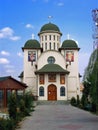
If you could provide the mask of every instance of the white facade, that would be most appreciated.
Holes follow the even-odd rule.
[[[43,26],[38,34],[39,38],[39,41],[35,40],[28,40],[25,44],[23,48],[22,47],[24,54],[24,67],[23,74],[24,75],[20,76],[22,81],[28,85],[27,91],[32,91],[32,93],[37,96],[38,96],[38,100],[68,100],[72,98],[73,97],[77,97],[77,95],[80,95],[80,89],[78,63],[78,53],[79,49],[76,42],[72,40],[65,40],[62,44],[61,42],[61,38],[62,34],[59,29],[55,24],[49,23]]]

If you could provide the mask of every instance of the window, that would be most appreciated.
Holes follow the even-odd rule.
[[[59,43],[57,43],[57,48],[59,48]]]
[[[55,35],[53,35],[53,40],[55,40]]]
[[[54,51],[55,49],[55,41],[54,43]]]
[[[60,84],[65,84],[65,76],[66,75],[62,74],[60,76]]]
[[[47,50],[47,43],[45,43],[45,50]]]
[[[49,56],[47,60],[49,64],[54,64],[55,62],[55,58],[51,56],[50,57]]]
[[[3,104],[3,100],[4,96],[3,98],[4,94],[4,91],[2,90],[0,90],[0,105],[2,108]]]
[[[39,76],[39,84],[44,84],[44,76],[45,75],[41,74]]]
[[[43,35],[42,37],[42,42],[43,40]]]
[[[59,36],[57,36],[57,41],[59,41]]]
[[[49,35],[49,40],[51,40],[51,35]]]
[[[51,82],[56,82],[56,74],[49,74],[48,77],[48,81]]]
[[[45,35],[45,40],[47,40],[47,35]]]
[[[60,96],[65,96],[65,87],[63,85],[60,89]]]
[[[44,87],[41,86],[39,89],[39,96],[44,96]]]
[[[42,44],[42,49],[43,47],[43,42]]]
[[[51,51],[51,41],[49,44],[50,47],[49,47]]]

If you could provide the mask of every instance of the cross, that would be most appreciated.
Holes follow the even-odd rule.
[[[35,37],[34,33],[33,35],[32,33],[32,39],[36,38]]]
[[[67,35],[67,39],[70,39],[70,35],[68,33]]]
[[[49,22],[50,22],[53,17],[54,16],[48,16]]]

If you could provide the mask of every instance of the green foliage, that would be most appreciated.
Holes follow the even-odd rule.
[[[0,130],[15,130],[15,127],[14,120],[10,119],[5,119],[1,118],[0,121]]]
[[[90,106],[92,106],[92,109],[91,110],[97,113],[98,113],[98,49],[94,50],[94,51],[91,55],[88,66],[86,69],[84,76],[84,81],[90,81],[90,88],[87,83],[89,82],[86,82],[86,86],[84,82],[84,84],[85,88],[83,93],[83,97],[84,95],[85,97],[88,102],[88,107],[90,103]],[[90,98],[90,100],[88,100],[88,95]]]
[[[23,117],[30,115],[30,113],[33,108],[33,101],[32,94],[28,92],[28,93],[23,94],[25,95],[17,95],[16,97],[16,93],[11,94],[9,98],[8,109],[10,119],[6,121],[5,120],[4,123],[3,122],[2,125],[2,130],[3,130],[3,127],[4,127],[4,130],[9,130],[9,129],[6,129],[7,125],[4,124],[5,122],[6,123],[7,121],[8,125],[9,128],[10,126],[10,130],[11,130],[16,127],[18,122],[21,120],[22,120]],[[12,126],[11,122],[13,122],[13,126]],[[3,125],[3,124],[5,125],[3,126]]]
[[[9,115],[9,117],[15,120],[16,120],[17,116],[17,103],[16,94],[14,93],[10,95],[8,107]]]
[[[77,95],[77,99],[76,103],[79,108],[80,102],[79,95]]]
[[[72,97],[70,102],[72,106],[76,106],[77,105],[77,101],[76,101],[75,97]]]

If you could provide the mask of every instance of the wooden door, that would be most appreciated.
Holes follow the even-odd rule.
[[[55,85],[52,84],[48,86],[48,100],[57,100],[57,89]]]

